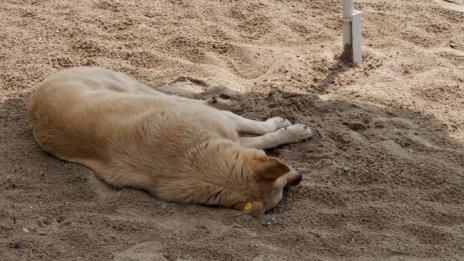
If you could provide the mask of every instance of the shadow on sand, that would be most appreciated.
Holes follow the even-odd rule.
[[[321,100],[317,95],[289,93],[276,90],[269,93],[255,93],[235,94],[242,104],[242,115],[254,119],[261,119],[281,114],[293,121],[307,123],[321,135],[304,143],[289,145],[269,151],[295,167],[305,176],[301,186],[288,192],[282,203],[268,215],[271,221],[264,226],[249,217],[231,210],[166,203],[135,190],[123,190],[103,199],[89,185],[88,177],[92,172],[80,166],[58,160],[41,151],[34,142],[27,118],[24,98],[9,99],[0,104],[0,179],[0,212],[1,252],[6,253],[7,259],[35,256],[49,258],[95,258],[90,253],[98,251],[103,259],[110,257],[112,252],[128,248],[127,242],[139,242],[157,237],[162,242],[158,249],[167,259],[188,256],[194,259],[251,259],[266,252],[270,258],[300,260],[310,258],[334,258],[443,257],[462,256],[464,249],[462,231],[464,220],[464,145],[448,135],[438,118],[405,109],[382,108],[357,102],[338,100]],[[51,237],[41,241],[35,232],[18,234],[22,227],[36,221],[37,216],[47,217],[58,224]],[[317,90],[322,91],[336,78],[342,65],[336,63],[328,76],[318,86]],[[223,240],[237,240],[242,241],[252,240],[259,243],[251,249],[248,243],[237,243],[234,251],[222,248]],[[210,217],[221,224],[215,231],[202,221]],[[20,251],[6,247],[19,238],[25,247]],[[60,218],[74,220],[69,226],[60,226]],[[281,249],[276,252],[269,251],[269,246]],[[201,97],[222,94],[209,92]],[[223,87],[222,95],[231,96]],[[191,241],[199,241],[193,247]]]

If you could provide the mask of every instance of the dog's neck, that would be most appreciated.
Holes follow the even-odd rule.
[[[232,141],[224,139],[215,139],[202,144],[200,148],[195,148],[193,152],[188,155],[187,166],[183,166],[185,175],[180,179],[166,179],[162,186],[157,190],[156,194],[162,198],[173,200],[172,196],[175,195],[175,200],[192,203],[197,203],[211,205],[218,205],[232,207],[238,202],[247,201],[249,198],[248,192],[253,190],[249,188],[251,179],[249,171],[245,168],[245,159],[251,155],[262,155],[265,153],[259,150],[244,148]],[[165,182],[169,183],[169,187],[170,191],[163,192],[164,188],[168,187]],[[176,192],[172,193],[173,188]]]

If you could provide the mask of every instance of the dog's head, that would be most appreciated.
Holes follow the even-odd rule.
[[[243,172],[246,176],[247,182],[246,191],[244,191],[248,198],[244,202],[243,200],[234,204],[234,208],[241,210],[255,217],[258,217],[267,211],[275,207],[281,201],[284,188],[288,186],[294,186],[299,184],[302,179],[301,173],[300,175],[291,167],[285,164],[275,157],[263,156],[260,155],[246,158],[243,164]]]

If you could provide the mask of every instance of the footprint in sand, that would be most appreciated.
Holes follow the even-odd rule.
[[[37,216],[36,220],[30,225],[23,229],[26,232],[34,232],[40,235],[44,235],[51,234],[51,233],[56,232],[64,227],[71,225],[72,223],[71,221],[66,219],[62,217],[57,218],[57,219],[39,216]]]
[[[456,57],[463,57],[464,55],[464,33],[460,35],[454,36],[449,40],[443,43],[441,47],[435,49],[435,52],[445,52],[453,56],[450,57],[458,56]]]
[[[461,51],[464,51],[464,34],[457,36],[450,40],[449,44],[450,48]]]
[[[118,261],[130,261],[134,260],[145,261],[167,261],[168,259],[158,251],[162,251],[162,246],[159,242],[155,241],[148,241],[141,243],[137,244],[129,248],[117,253],[113,253],[113,259],[111,260]]]
[[[442,6],[444,8],[460,12],[464,12],[464,0],[435,0],[435,2],[436,2]]]
[[[464,1],[462,0],[443,0],[443,1],[455,4],[458,4],[463,5],[464,3]]]
[[[444,41],[437,47],[431,48],[430,51],[432,53],[441,53],[445,54],[444,58],[445,57],[452,60],[456,59],[460,60],[464,55],[464,34],[458,34]],[[464,9],[464,4],[463,7]]]

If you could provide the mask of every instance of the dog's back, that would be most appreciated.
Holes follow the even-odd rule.
[[[115,132],[120,132],[122,136],[133,128],[127,128],[134,124],[136,119],[153,107],[153,97],[145,96],[138,94],[133,90],[136,85],[117,74],[98,67],[74,68],[60,72],[45,80],[34,93],[31,98],[29,109],[29,114],[35,137],[38,143],[46,150],[63,159],[79,162],[88,158],[94,158],[103,156],[99,151],[106,149],[110,140],[114,138]],[[157,102],[157,107],[168,106],[167,102]]]

